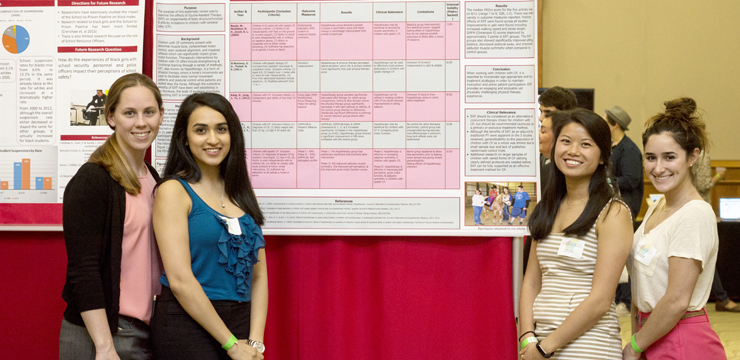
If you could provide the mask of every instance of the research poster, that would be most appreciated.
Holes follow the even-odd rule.
[[[277,1],[178,1],[154,1],[154,76],[165,101],[165,119],[152,151],[156,167],[163,169],[179,104],[192,92],[216,92],[228,98],[237,113],[246,142],[244,157],[266,221],[264,228],[267,234],[295,234],[515,236],[525,234],[527,218],[538,199],[537,113],[537,27],[535,1]]]
[[[20,0],[16,1],[0,1],[0,27],[3,48],[0,52],[0,197],[0,203],[60,203],[67,183],[94,150],[112,133],[102,114],[108,88],[114,80],[126,73],[141,72],[142,60],[144,0],[56,0]]]

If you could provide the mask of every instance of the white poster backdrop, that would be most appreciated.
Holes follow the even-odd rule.
[[[429,235],[452,236],[521,236],[527,232],[523,207],[533,208],[538,195],[537,108],[537,40],[536,1],[433,1],[273,2],[162,0],[154,2],[154,77],[166,101],[165,121],[154,146],[155,163],[162,171],[179,102],[193,92],[215,92],[228,97],[239,117],[246,140],[245,159],[266,220],[265,234],[314,235]],[[511,193],[499,212],[486,203],[495,185],[498,194],[507,186]]]
[[[57,0],[0,1],[0,26],[3,48],[0,52],[0,149],[0,203],[61,203],[65,185],[90,155],[112,132],[100,115],[108,87],[119,77],[130,72],[142,72],[144,0],[87,1]]]

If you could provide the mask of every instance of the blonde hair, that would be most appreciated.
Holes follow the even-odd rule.
[[[108,171],[112,178],[122,186],[126,192],[132,195],[138,195],[141,191],[141,184],[136,173],[131,167],[125,154],[118,143],[115,131],[115,127],[111,126],[114,132],[104,143],[94,151],[88,161],[102,166]],[[120,101],[121,93],[128,88],[138,86],[142,86],[151,90],[161,109],[163,103],[160,91],[156,85],[148,76],[137,73],[132,73],[123,76],[118,79],[112,84],[108,94],[105,106],[105,116],[106,120],[114,114],[116,107]]]
[[[88,161],[102,166],[108,171],[112,178],[122,186],[127,193],[136,196],[141,192],[141,184],[136,173],[131,167],[126,156],[120,147],[116,138],[115,133],[106,140],[104,144],[97,148],[93,153]]]

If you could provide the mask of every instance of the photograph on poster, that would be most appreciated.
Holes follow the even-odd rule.
[[[488,226],[507,225],[520,226],[527,225],[528,216],[534,208],[537,202],[536,182],[465,182],[465,226]]]
[[[75,89],[70,91],[70,126],[107,126],[104,116],[104,107],[108,90],[98,89]]]

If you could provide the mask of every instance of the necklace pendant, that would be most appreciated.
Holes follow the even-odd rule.
[[[225,204],[223,203],[221,203],[221,207],[224,208],[225,208]]]

